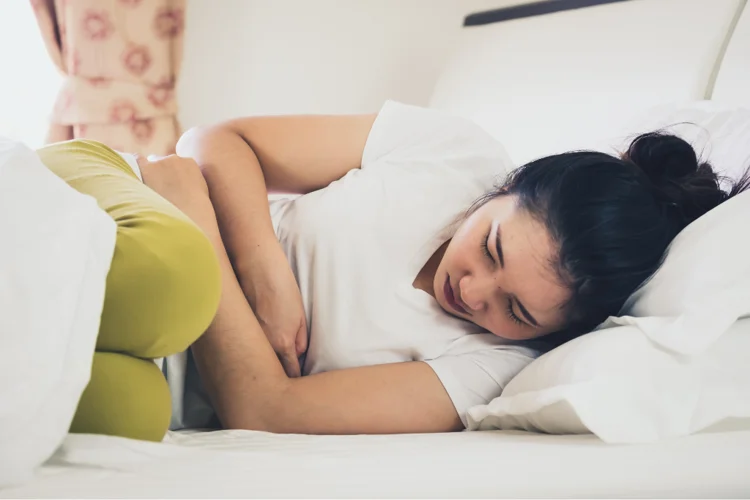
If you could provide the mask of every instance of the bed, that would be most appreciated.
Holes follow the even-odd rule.
[[[173,432],[160,444],[94,435],[68,435],[63,445],[27,484],[0,491],[0,498],[77,497],[496,497],[745,497],[750,495],[750,427],[726,422],[689,437],[641,445],[610,445],[591,435],[556,436],[514,431],[491,431],[425,435],[347,436],[277,435],[253,431]],[[747,105],[750,101],[750,9],[744,0],[633,0],[549,13],[544,3],[523,9],[505,9],[468,17],[464,34],[435,89],[431,105],[473,118],[508,145],[509,153],[517,163],[556,150],[587,146],[617,135],[616,123],[630,119],[639,109],[676,100],[706,98]],[[556,7],[593,3],[558,0]]]
[[[277,497],[420,497],[651,497],[742,497],[750,493],[750,430],[713,431],[654,445],[624,446],[607,445],[591,435],[553,436],[518,432],[469,432],[450,434],[383,436],[316,436],[282,435],[245,431],[170,433],[164,445],[91,435],[70,435],[57,453],[30,484],[3,492],[4,497],[73,497],[77,498],[132,497]]]

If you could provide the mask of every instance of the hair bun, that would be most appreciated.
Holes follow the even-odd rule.
[[[699,168],[697,156],[692,146],[684,140],[674,135],[658,132],[650,132],[636,137],[631,143],[625,156],[631,161],[640,167],[656,185],[661,185],[665,182],[677,182],[697,172]]]
[[[693,147],[686,141],[674,135],[658,131],[640,135],[633,140],[623,157],[638,166],[653,183],[656,200],[665,205],[672,217],[677,217],[684,226],[688,224],[726,199],[728,195],[720,189],[720,179],[708,163],[700,162]]]

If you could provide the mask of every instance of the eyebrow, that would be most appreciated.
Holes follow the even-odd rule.
[[[528,311],[521,302],[515,295],[511,295],[522,314],[532,325],[538,328],[541,326],[532,315]]]
[[[496,239],[495,243],[496,251],[501,267],[505,267],[504,259],[502,250],[501,235],[501,229],[498,223],[496,231]]]

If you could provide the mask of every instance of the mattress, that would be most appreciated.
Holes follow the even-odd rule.
[[[341,436],[279,435],[249,431],[184,432],[170,433],[163,444],[92,435],[69,435],[61,448],[28,484],[0,491],[3,498],[204,497],[514,497],[747,497],[750,493],[750,429],[716,431],[649,445],[607,445],[591,435],[555,436],[509,431],[417,435]]]

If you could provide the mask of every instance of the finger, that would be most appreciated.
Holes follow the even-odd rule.
[[[304,323],[300,328],[297,334],[295,342],[296,353],[298,357],[302,355],[307,350],[308,344],[308,340],[307,329]]]
[[[293,352],[286,352],[278,354],[278,356],[285,371],[289,377],[294,378],[300,376],[300,369],[299,362],[296,356]]]

